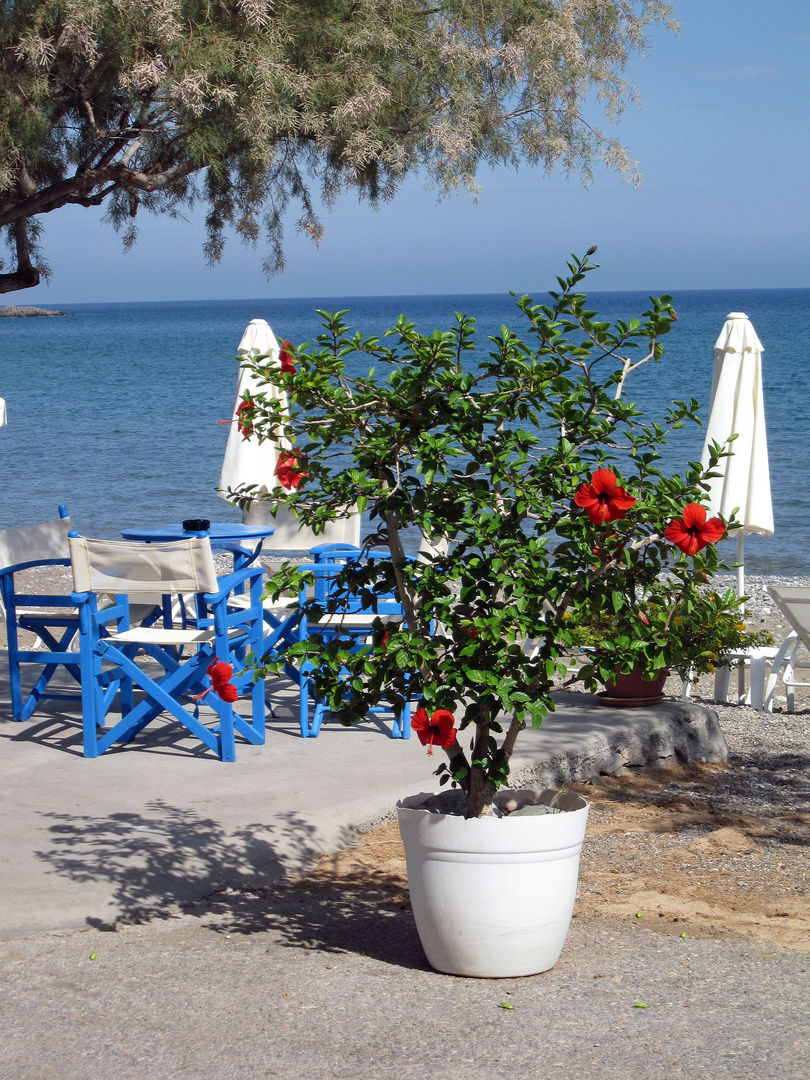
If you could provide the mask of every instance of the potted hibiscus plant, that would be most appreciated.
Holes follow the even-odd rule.
[[[413,728],[423,743],[447,755],[435,772],[461,799],[462,817],[404,804],[399,810],[404,839],[422,847],[408,862],[412,904],[428,959],[438,969],[468,974],[524,974],[554,965],[571,915],[587,805],[576,794],[518,797],[504,791],[515,741],[528,723],[537,728],[550,710],[571,641],[570,621],[596,611],[620,612],[631,601],[641,576],[668,566],[681,587],[691,570],[708,578],[718,567],[714,543],[726,529],[721,521],[701,530],[698,520],[707,475],[692,463],[682,478],[659,471],[659,448],[672,429],[697,418],[697,401],[674,402],[663,417],[647,420],[621,390],[635,367],[662,359],[662,339],[676,319],[670,296],[654,297],[640,318],[613,326],[598,320],[579,288],[592,266],[593,249],[582,259],[573,258],[547,304],[516,300],[526,322],[524,335],[503,328],[482,347],[476,341],[474,318],[459,315],[451,329],[423,334],[403,316],[381,340],[350,331],[345,312],[322,313],[324,331],[311,348],[298,349],[293,372],[256,364],[257,377],[288,393],[288,411],[275,393],[255,394],[244,414],[260,437],[283,442],[295,456],[296,485],[277,486],[271,497],[314,529],[359,507],[372,525],[366,552],[385,550],[387,555],[348,562],[325,605],[337,611],[349,601],[370,611],[391,595],[402,605],[400,621],[379,621],[373,641],[361,647],[348,634],[309,639],[263,659],[264,671],[281,670],[287,659],[310,663],[313,691],[342,723],[352,724],[383,703],[399,713],[414,702]],[[642,651],[657,668],[668,661],[642,619],[594,664],[594,678],[608,678]],[[541,942],[504,926],[507,907],[519,922],[555,923],[554,940]],[[267,589],[276,596],[301,582],[294,567],[273,576]],[[433,903],[456,914],[437,929],[422,926]],[[517,867],[534,875],[528,882],[511,878],[502,856],[511,849]],[[451,859],[455,859],[451,885],[437,884],[433,870]],[[481,881],[486,846],[495,851],[488,885]],[[490,942],[490,957],[474,958],[469,943]],[[544,832],[547,851],[530,857],[538,830]],[[255,493],[247,488],[235,493],[247,505]],[[698,536],[696,550],[683,538]]]
[[[718,518],[710,518],[700,503],[687,503],[681,516],[673,519],[661,534],[650,531],[648,506],[618,484],[615,473],[603,467],[579,487],[573,501],[585,510],[594,528],[593,565],[586,602],[574,602],[563,615],[569,644],[590,650],[590,662],[581,667],[572,681],[582,681],[593,690],[603,683],[602,702],[613,706],[632,707],[660,702],[667,674],[676,673],[683,679],[693,679],[722,665],[734,665],[733,653],[772,642],[768,633],[747,631],[739,599],[732,589],[719,593],[706,584],[718,567],[714,545],[726,533],[726,524]]]

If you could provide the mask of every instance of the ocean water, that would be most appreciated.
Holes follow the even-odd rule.
[[[230,419],[237,376],[236,348],[250,319],[266,318],[278,338],[312,342],[321,328],[316,309],[349,311],[348,322],[366,335],[380,334],[403,313],[424,332],[450,327],[455,311],[476,316],[479,350],[488,351],[487,337],[504,324],[519,332],[524,321],[510,294],[67,305],[65,318],[0,319],[0,395],[6,399],[9,422],[0,432],[3,473],[0,527],[12,527],[56,517],[56,504],[65,502],[78,529],[88,535],[118,537],[121,528],[199,517],[238,522],[241,514],[215,495],[228,429],[217,421]],[[651,417],[661,417],[671,400],[697,397],[707,417],[715,341],[729,311],[746,311],[765,347],[763,364],[775,531],[771,538],[746,538],[746,573],[798,575],[810,574],[807,540],[810,529],[810,361],[805,330],[810,312],[810,289],[679,292],[672,295],[679,321],[665,340],[664,360],[634,372],[625,392]],[[590,306],[610,320],[641,315],[650,301],[644,292],[589,293]],[[671,439],[664,464],[674,472],[700,456],[704,429],[690,424]],[[543,303],[547,296],[540,290],[532,298]],[[726,558],[734,557],[735,546],[728,544]]]

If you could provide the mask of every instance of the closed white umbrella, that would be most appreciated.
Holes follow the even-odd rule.
[[[237,411],[246,395],[250,397],[262,392],[267,398],[276,396],[287,409],[286,394],[270,384],[260,384],[252,370],[244,364],[240,364],[235,401],[220,479],[220,496],[229,502],[228,489],[235,489],[247,484],[256,485],[256,494],[266,493],[276,486],[275,470],[279,443],[266,439],[260,442],[256,433],[246,436],[239,426]],[[279,345],[268,323],[261,318],[249,322],[237,349],[242,357],[253,358],[267,354],[266,363],[270,366],[280,366]],[[288,447],[284,440],[281,447]]]
[[[256,485],[253,494],[259,496],[270,492],[279,484],[275,471],[279,449],[289,449],[291,444],[284,436],[277,441],[266,439],[260,443],[257,434],[246,435],[239,429],[237,410],[245,398],[262,392],[266,398],[275,397],[281,402],[284,412],[289,408],[286,394],[269,384],[259,384],[252,371],[241,364],[227,446],[220,477],[220,496],[230,502],[227,488],[236,489],[243,485]],[[324,531],[317,534],[302,525],[291,509],[280,506],[275,515],[270,513],[271,503],[258,497],[242,515],[242,522],[253,525],[272,525],[276,531],[263,545],[265,550],[306,550],[316,544],[331,543],[346,543],[357,547],[360,537],[360,513],[354,512],[327,524]],[[279,344],[266,320],[257,319],[248,324],[239,346],[239,353],[246,358],[268,355],[265,364],[281,367]]]
[[[772,535],[774,531],[762,381],[762,346],[752,324],[743,312],[729,313],[716,344],[709,417],[701,462],[705,467],[708,462],[710,442],[725,444],[732,435],[738,436],[730,446],[733,455],[721,460],[716,470],[720,475],[710,483],[709,500],[711,512],[728,520],[734,510],[742,526],[731,534],[736,535],[738,555],[737,586],[738,595],[744,595],[744,536],[749,534]]]

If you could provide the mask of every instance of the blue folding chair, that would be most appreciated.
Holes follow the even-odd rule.
[[[70,532],[69,545],[75,592],[71,595],[79,615],[84,755],[95,758],[116,742],[127,742],[163,713],[168,713],[224,761],[234,761],[236,733],[255,745],[265,742],[264,683],[244,667],[250,655],[260,655],[262,643],[261,567],[249,566],[217,580],[208,537],[150,544],[89,539]],[[183,626],[131,624],[131,604],[139,598],[156,594],[193,596],[193,610]],[[218,679],[217,662],[235,669],[230,682],[238,695],[249,689],[251,704],[250,719],[236,714],[227,688]],[[228,603],[234,589],[249,587],[249,602],[234,609]],[[135,659],[141,649],[162,670],[160,674]],[[99,593],[115,595],[112,607],[99,607]],[[104,730],[116,701],[121,718]],[[200,716],[200,707],[212,710],[209,724]]]
[[[12,716],[15,721],[28,720],[42,699],[75,699],[77,695],[48,688],[57,670],[65,670],[78,684],[80,680],[79,659],[76,651],[69,651],[79,628],[77,611],[70,594],[19,592],[14,575],[33,567],[70,565],[68,535],[71,525],[65,505],[59,505],[59,519],[46,523],[14,529],[0,530],[0,592],[5,610]],[[30,632],[42,644],[42,648],[21,648],[20,631]],[[36,676],[30,690],[23,690],[23,666],[33,666]]]
[[[402,605],[392,597],[380,600],[376,613],[362,606],[360,598],[337,597],[334,591],[335,580],[342,571],[342,566],[331,561],[300,565],[299,569],[311,575],[311,583],[303,585],[297,597],[282,598],[273,604],[265,603],[265,617],[269,625],[263,646],[265,656],[283,663],[283,673],[298,687],[299,705],[299,726],[302,737],[317,737],[329,710],[326,702],[315,698],[312,689],[313,675],[317,667],[317,650],[313,658],[293,659],[288,656],[290,646],[308,641],[326,644],[339,636],[350,641],[350,648],[356,650],[365,647],[375,631],[374,620],[379,616],[382,622],[402,620]],[[406,703],[404,710],[393,717],[392,738],[410,738],[411,703]],[[315,602],[322,613],[317,619],[303,609],[308,602]],[[381,707],[370,710],[374,713],[392,711]]]

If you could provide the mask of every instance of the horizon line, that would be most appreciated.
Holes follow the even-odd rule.
[[[439,299],[453,297],[518,297],[538,295],[549,296],[549,289],[537,294],[530,290],[508,290],[492,292],[400,293],[366,294],[360,293],[311,296],[271,297],[242,297],[187,299],[51,301],[10,304],[0,306],[42,308],[86,306],[134,306],[146,304],[204,304],[309,302],[323,303],[334,300],[360,300]],[[632,289],[599,289],[589,290],[586,295],[592,296],[611,294],[675,295],[679,293],[750,293],[755,292],[810,291],[810,286],[782,286],[778,287],[756,287],[711,289],[677,288],[668,290]]]

